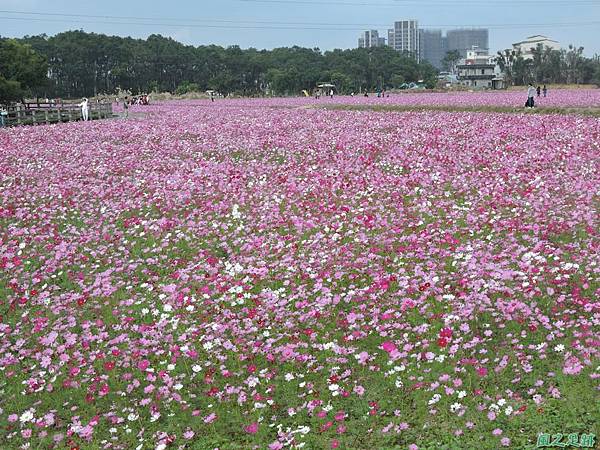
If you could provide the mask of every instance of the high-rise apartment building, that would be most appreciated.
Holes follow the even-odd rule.
[[[378,47],[385,46],[385,38],[379,37],[379,32],[376,30],[369,30],[362,33],[358,40],[358,48],[365,48]]]
[[[447,52],[447,39],[442,34],[442,30],[432,30],[420,29],[420,60],[428,62],[436,68],[441,70],[442,66],[442,62]]]
[[[467,58],[467,51],[471,50],[474,47],[487,51],[489,50],[489,29],[458,29],[456,30],[449,30],[447,33],[447,51],[452,51],[457,50],[462,58]]]
[[[395,21],[393,29],[388,30],[388,45],[398,51],[409,54],[415,58],[418,62],[420,59],[420,35],[417,20]]]
[[[410,20],[396,21],[393,28],[388,29],[387,45],[395,50],[413,56],[418,62],[426,61],[438,69],[442,69],[442,62],[448,51],[457,50],[463,59],[467,57],[467,52],[476,47],[486,53],[489,49],[489,31],[485,29],[464,29],[448,30],[445,37],[440,29],[419,29],[418,20],[412,19]],[[385,45],[385,38],[380,38],[377,29],[363,32],[359,39],[359,47],[367,48]]]

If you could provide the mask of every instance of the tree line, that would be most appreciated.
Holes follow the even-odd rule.
[[[28,36],[17,41],[42,57],[47,65],[47,79],[38,86],[31,86],[31,93],[37,96],[71,98],[115,92],[119,88],[135,94],[154,91],[173,92],[191,89],[218,91],[224,93],[251,96],[270,95],[298,95],[304,90],[311,90],[320,82],[333,82],[340,93],[347,93],[398,87],[404,83],[422,81],[431,86],[435,85],[437,72],[429,63],[418,63],[413,59],[388,47],[325,51],[294,46],[270,50],[242,49],[237,46],[223,47],[212,45],[194,47],[156,34],[144,39],[137,39],[76,31],[69,31],[52,36]],[[10,42],[14,45],[16,41],[4,39],[0,44]]]
[[[520,51],[512,50],[507,50],[497,53],[496,62],[504,73],[505,79],[509,85],[525,85],[529,83],[540,84],[588,84],[595,83],[600,86],[600,57],[586,58],[583,54],[584,48],[571,45],[566,49],[557,50],[538,44],[537,48],[532,48],[532,59],[525,59]]]
[[[17,39],[0,39],[0,103],[32,96],[70,98],[86,97],[123,90],[136,94],[155,91],[183,93],[193,90],[199,91],[214,90],[222,93],[250,96],[275,95],[298,95],[304,90],[310,90],[320,82],[333,82],[340,93],[346,93],[396,88],[406,83],[422,81],[429,87],[435,87],[437,72],[429,63],[418,63],[411,57],[387,47],[325,51],[294,46],[270,50],[242,49],[237,46],[223,47],[212,45],[194,47],[156,34],[144,40],[77,31],[68,31],[54,36],[40,35]],[[583,48],[570,46],[560,51],[538,45],[531,60],[512,50],[497,53],[496,61],[504,72],[508,84],[523,85],[529,83],[600,83],[600,59],[583,57]],[[458,62],[459,54],[448,54],[444,61],[446,68],[451,70]]]

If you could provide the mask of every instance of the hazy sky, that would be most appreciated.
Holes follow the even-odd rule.
[[[459,26],[487,26],[490,30],[490,45],[493,52],[533,34],[544,34],[558,41],[565,47],[570,43],[585,47],[585,54],[589,56],[600,52],[600,0],[501,0],[497,1],[479,0],[324,0],[180,0],[162,1],[140,0],[78,0],[1,0],[0,5],[0,35],[14,37],[43,33],[52,34],[71,29],[76,29],[123,36],[144,37],[154,33],[170,36],[182,42],[193,45],[212,44],[262,48],[296,45],[326,49],[355,47],[360,30],[377,28],[387,38],[386,30],[396,20],[416,18],[422,27],[449,29]],[[64,14],[105,17],[72,17]],[[14,14],[9,11],[37,13],[33,14]]]

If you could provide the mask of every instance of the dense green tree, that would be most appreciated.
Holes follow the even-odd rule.
[[[20,83],[14,80],[7,80],[4,76],[0,74],[0,104],[9,103],[20,99],[24,97],[24,92],[21,88]]]
[[[391,47],[321,51],[317,48],[284,47],[271,50],[243,49],[237,46],[224,48],[216,45],[190,46],[159,35],[151,35],[145,40],[74,31],[69,31],[49,37],[45,35],[24,37],[21,41],[47,59],[49,81],[46,86],[41,82],[26,87],[34,94],[40,93],[56,97],[78,97],[115,92],[119,89],[135,94],[156,91],[175,92],[191,85],[201,91],[212,89],[223,93],[249,96],[272,95],[298,95],[304,90],[313,90],[318,82],[333,82],[341,93],[359,92],[393,88],[405,83],[424,81],[430,88],[436,85],[437,71],[427,63],[418,63],[409,55],[394,51]],[[506,72],[509,83],[521,84],[529,81],[548,82],[590,82],[593,78],[596,66],[582,56],[579,48],[561,52],[542,48],[532,62],[511,51],[499,54],[498,62]],[[446,67],[453,71],[460,57],[459,52],[451,52],[445,57]],[[3,81],[4,90],[15,89],[14,85]],[[10,79],[2,72],[6,81]]]
[[[571,45],[567,49],[557,50],[548,47],[540,45],[531,49],[532,58],[524,59],[520,53],[513,50],[507,50],[498,53],[496,60],[505,75],[507,83],[521,85],[531,82],[539,84],[557,83],[582,84],[592,83],[596,66],[595,58],[590,59],[583,57],[583,47],[578,48]]]
[[[0,40],[0,103],[6,103],[21,99],[28,95],[37,95],[42,93],[46,85],[48,68],[46,61],[42,56],[37,53],[28,45],[19,42],[13,39]]]
[[[304,90],[311,90],[320,82],[335,82],[340,93],[347,93],[393,87],[399,76],[406,81],[430,80],[435,79],[436,72],[427,64],[419,64],[412,58],[388,48],[337,50],[322,53],[318,48],[286,47],[270,50],[242,49],[236,46],[224,48],[215,45],[192,47],[158,35],[152,35],[145,40],[108,36],[80,31],[70,31],[50,37],[43,35],[23,38],[25,42],[48,58],[51,95],[63,97],[78,97],[113,92],[120,88],[135,93],[155,91],[176,91],[181,86],[197,85],[199,90],[214,89],[226,94],[232,93],[250,96],[257,95],[297,95]]]
[[[446,54],[442,60],[442,65],[443,69],[451,73],[456,73],[456,67],[461,58],[460,54],[458,50],[453,50],[446,53]]]

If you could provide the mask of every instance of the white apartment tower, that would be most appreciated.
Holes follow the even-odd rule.
[[[417,20],[405,20],[403,21],[398,21],[394,23],[394,28],[388,30],[388,45],[397,51],[409,54],[419,61],[421,57],[420,52],[420,34]]]
[[[380,38],[378,30],[369,30],[362,33],[361,34],[358,40],[358,48],[368,48],[385,46],[385,38]]]

